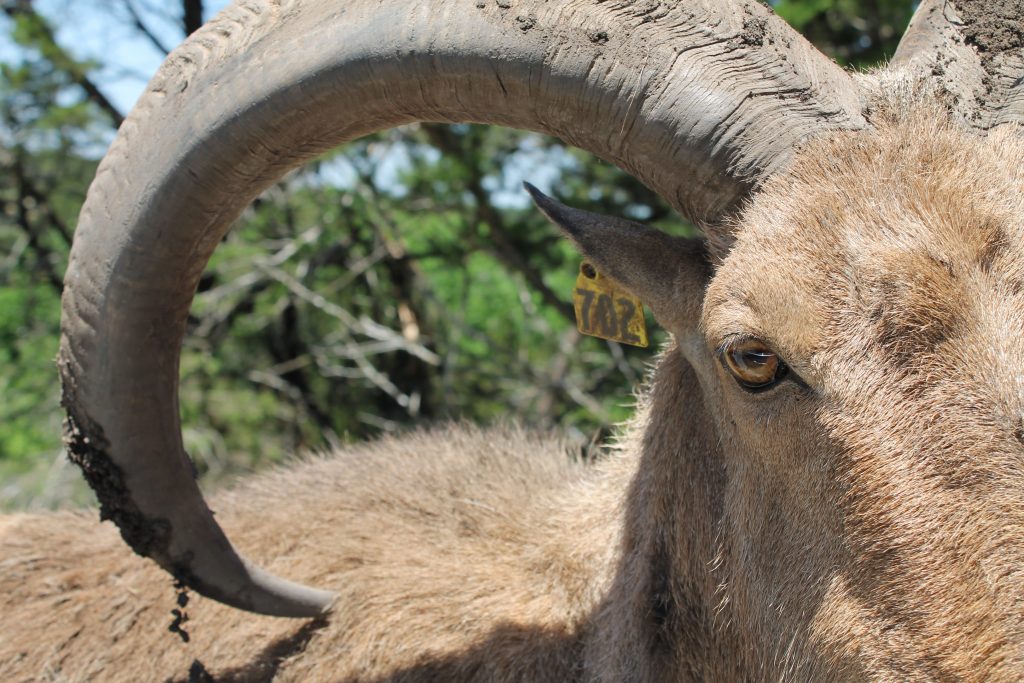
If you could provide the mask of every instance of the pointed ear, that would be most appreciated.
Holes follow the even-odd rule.
[[[529,183],[524,184],[537,206],[576,246],[598,271],[611,278],[651,308],[660,323],[675,334],[695,330],[698,324],[705,289],[711,272],[702,240],[674,237],[660,231],[629,220],[606,216],[568,207],[545,195]]]

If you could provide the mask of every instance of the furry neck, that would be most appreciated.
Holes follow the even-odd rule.
[[[727,617],[716,610],[716,550],[714,540],[720,537],[725,472],[719,455],[714,422],[705,407],[697,377],[674,345],[664,351],[633,424],[624,437],[622,452],[615,466],[624,467],[619,474],[631,477],[622,505],[620,552],[611,571],[607,594],[596,610],[586,660],[611,680],[662,680],[671,673],[678,680],[742,680],[735,654],[735,638]]]

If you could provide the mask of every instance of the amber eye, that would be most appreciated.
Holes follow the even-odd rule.
[[[762,390],[774,385],[786,375],[787,368],[774,351],[761,341],[754,339],[742,339],[726,343],[721,352],[721,358],[724,365],[743,388],[750,390]]]

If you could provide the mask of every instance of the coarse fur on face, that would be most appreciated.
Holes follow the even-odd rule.
[[[882,680],[1018,680],[1024,673],[1024,332],[1024,150],[1018,129],[1004,128],[982,138],[967,134],[924,94],[907,89],[877,101],[870,132],[836,136],[810,144],[787,174],[768,182],[735,224],[704,298],[700,342],[681,346],[696,372],[720,441],[723,515],[714,525],[712,572],[717,576],[720,620],[734,627],[750,671],[772,672],[767,678]],[[790,376],[761,394],[742,389],[712,352],[738,336],[764,340],[790,368]]]

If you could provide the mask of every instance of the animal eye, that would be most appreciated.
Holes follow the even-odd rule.
[[[754,339],[743,339],[727,343],[721,352],[721,359],[723,364],[743,388],[754,391],[766,389],[774,385],[786,376],[788,369],[773,350],[761,341]]]

